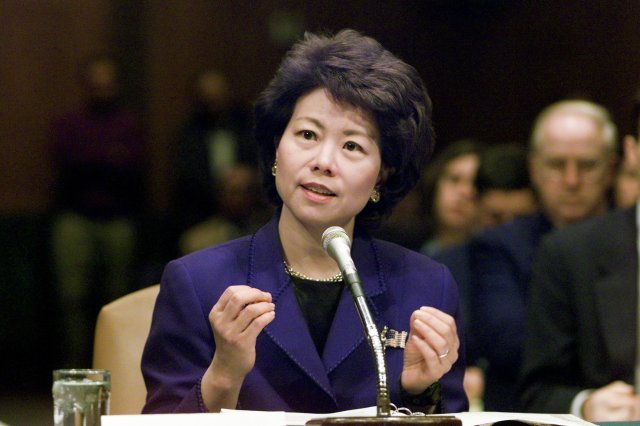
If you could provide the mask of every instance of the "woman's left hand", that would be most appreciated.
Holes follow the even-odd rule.
[[[419,394],[449,371],[458,358],[458,351],[460,343],[457,333],[455,321],[450,315],[431,307],[423,307],[413,312],[410,319],[410,330],[404,353],[404,363],[401,378],[402,387],[411,394]]]

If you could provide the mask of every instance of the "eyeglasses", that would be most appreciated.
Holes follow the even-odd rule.
[[[594,182],[602,178],[606,169],[606,161],[602,159],[576,159],[554,158],[540,158],[538,161],[542,172],[545,178],[554,181],[561,181],[570,177],[574,174],[576,178],[586,182]]]

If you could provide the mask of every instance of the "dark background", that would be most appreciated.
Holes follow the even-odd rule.
[[[565,96],[586,96],[610,109],[623,134],[628,127],[632,99],[640,80],[640,1],[585,0],[537,1],[466,1],[446,0],[402,1],[331,0],[299,1],[194,0],[176,1],[142,0],[0,0],[0,319],[1,350],[5,359],[0,368],[0,385],[9,389],[17,381],[25,388],[50,385],[50,372],[56,361],[50,354],[56,338],[51,333],[51,287],[46,260],[47,224],[53,172],[46,148],[48,125],[53,117],[78,105],[81,98],[76,76],[79,61],[97,50],[111,50],[124,65],[126,96],[142,112],[152,148],[149,211],[160,218],[171,207],[173,136],[188,107],[187,86],[192,75],[202,67],[212,65],[229,74],[237,98],[249,103],[267,83],[291,42],[303,29],[334,31],[348,26],[371,36],[418,69],[427,84],[434,106],[434,122],[439,148],[458,138],[475,137],[488,142],[526,141],[532,120],[542,107]]]

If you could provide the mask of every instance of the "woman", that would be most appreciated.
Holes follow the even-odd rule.
[[[423,178],[423,185],[426,219],[429,223],[428,227],[430,236],[421,249],[423,253],[429,256],[436,256],[444,249],[462,244],[467,241],[478,228],[478,206],[474,181],[479,166],[482,147],[478,141],[465,139],[454,142],[445,148],[428,167],[425,171]]]
[[[410,332],[404,349],[387,347],[386,356],[391,399],[395,404],[433,410],[462,411],[468,406],[461,386],[464,369],[457,332],[458,298],[453,280],[445,267],[406,249],[368,237],[365,229],[378,221],[414,185],[433,146],[429,98],[416,71],[382,48],[376,41],[348,29],[331,38],[309,34],[288,53],[274,79],[261,95],[255,109],[256,129],[267,192],[279,208],[271,221],[254,235],[199,251],[167,264],[142,362],[148,394],[144,412],[169,412],[218,411],[222,408],[316,412],[331,412],[376,405],[376,384],[374,363],[358,315],[335,262],[323,252],[320,242],[322,232],[332,225],[342,226],[353,240],[352,251],[377,327]]]

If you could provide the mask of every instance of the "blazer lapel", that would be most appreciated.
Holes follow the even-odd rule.
[[[263,331],[282,351],[283,356],[287,357],[300,368],[300,372],[308,377],[314,382],[335,401],[329,380],[323,364],[318,354],[297,301],[293,288],[290,284],[290,278],[286,273],[277,231],[277,222],[278,214],[269,224],[256,233],[251,245],[251,256],[248,284],[271,293],[276,312],[276,317]]]
[[[368,344],[364,328],[356,308],[350,291],[346,282],[341,297],[327,340],[322,359],[328,375],[330,373],[362,344]],[[374,297],[384,292],[385,288],[376,252],[370,239],[355,238],[352,247],[352,257],[357,268],[373,319],[377,324],[379,315],[375,302]]]
[[[593,260],[597,263],[596,294],[596,300],[601,329],[612,363],[623,374],[629,374],[628,369],[633,367],[628,360],[635,360],[636,344],[638,285],[637,270],[638,270],[637,237],[635,222],[635,217],[625,211],[622,220],[608,222],[611,225],[607,231],[602,233],[603,240],[601,253],[607,254]],[[635,213],[635,208],[629,211]]]

